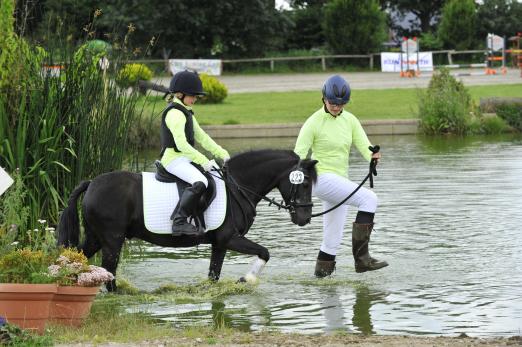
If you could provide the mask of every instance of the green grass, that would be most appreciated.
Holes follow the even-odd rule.
[[[189,339],[201,338],[202,340],[233,335],[235,331],[227,327],[223,317],[216,315],[213,326],[205,326],[201,325],[182,329],[175,328],[171,323],[154,318],[148,311],[148,306],[161,302],[174,305],[184,303],[197,303],[216,300],[230,296],[248,294],[255,292],[256,285],[240,283],[230,280],[222,280],[218,282],[204,280],[197,283],[180,285],[175,284],[165,285],[152,292],[139,291],[126,281],[117,283],[129,294],[110,294],[98,295],[94,302],[89,316],[81,328],[75,328],[53,325],[48,330],[47,336],[59,343],[90,342],[95,343],[105,343],[109,341],[122,342],[132,342],[172,337],[185,337]]]
[[[301,123],[321,106],[321,96],[320,91],[307,91],[305,92],[274,92],[230,94],[223,104],[198,104],[193,108],[200,125],[242,124]],[[416,118],[418,89],[369,89],[367,90],[353,90],[351,100],[346,109],[362,120],[377,119],[405,119]],[[477,104],[481,98],[499,96],[516,97],[522,95],[522,83],[513,85],[499,85],[473,86],[467,87]],[[144,116],[151,117],[154,113],[158,118],[153,122],[159,122],[159,113],[166,103],[159,97],[148,97],[145,107]],[[145,102],[143,98],[140,102]]]

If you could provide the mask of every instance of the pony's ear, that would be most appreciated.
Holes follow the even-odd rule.
[[[318,162],[318,160],[307,160],[303,162],[303,166],[308,169],[314,167]]]

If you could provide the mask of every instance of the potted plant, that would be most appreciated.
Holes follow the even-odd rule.
[[[57,291],[57,286],[52,277],[48,273],[47,268],[52,258],[47,254],[40,250],[35,251],[30,249],[25,248],[12,250],[0,258],[0,316],[5,317],[9,323],[13,324],[23,329],[30,329],[42,334],[44,331],[46,322],[49,316],[50,305],[54,295]]]
[[[50,317],[51,321],[62,325],[75,326],[80,326],[88,315],[95,297],[99,291],[101,285],[106,282],[114,279],[114,276],[104,268],[92,265],[88,265],[87,259],[84,254],[73,249],[63,249],[54,263],[48,267],[49,274],[54,278],[58,285],[57,291],[53,299],[50,310]]]

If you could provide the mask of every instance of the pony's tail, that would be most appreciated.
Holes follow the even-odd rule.
[[[77,203],[80,195],[87,190],[91,182],[87,180],[81,182],[73,191],[68,201],[68,205],[61,214],[58,229],[58,245],[66,247],[78,247],[80,233]]]

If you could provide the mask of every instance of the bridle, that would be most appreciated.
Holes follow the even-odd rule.
[[[283,209],[288,210],[290,214],[295,214],[297,208],[313,207],[313,202],[299,202],[297,197],[298,191],[298,186],[304,183],[305,180],[309,180],[309,175],[304,174],[300,165],[302,160],[299,160],[297,164],[291,169],[289,176],[291,186],[290,191],[290,195],[287,202],[285,198],[281,202],[277,202],[274,198],[269,198],[265,195],[261,195],[257,193],[250,188],[238,183],[227,169],[226,165],[219,169],[216,170],[220,176],[213,176],[223,180],[225,184],[229,183],[233,185],[249,203],[254,211],[254,215],[256,209],[254,204],[245,192],[247,192],[261,199],[269,202],[269,206],[274,205],[278,207],[278,210]],[[286,172],[276,178],[276,182],[280,182],[281,180],[287,174]]]

